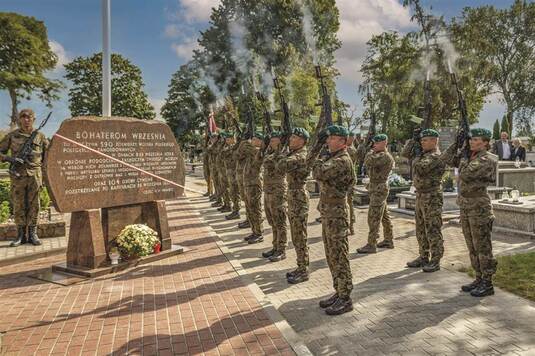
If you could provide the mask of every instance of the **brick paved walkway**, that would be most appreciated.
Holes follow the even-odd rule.
[[[13,355],[47,355],[52,354],[75,355],[139,354],[148,355],[196,354],[217,355],[279,354],[288,355],[295,353],[268,315],[266,309],[246,285],[220,250],[205,223],[201,222],[186,200],[170,202],[168,211],[173,241],[191,249],[184,254],[148,265],[140,266],[126,272],[79,283],[66,287],[33,279],[27,276],[48,269],[51,264],[64,260],[63,256],[50,257],[2,268],[0,272],[0,332],[4,333],[0,354]]]
[[[417,245],[414,234],[415,227],[410,218],[395,216],[394,223],[396,248],[368,256],[357,255],[354,250],[365,243],[367,230],[365,210],[357,210],[357,234],[350,239],[351,260],[354,288],[352,295],[355,305],[355,310],[342,316],[328,317],[317,306],[318,301],[332,293],[332,282],[325,260],[320,224],[315,223],[317,199],[312,199],[309,220],[309,235],[311,266],[311,277],[308,282],[297,285],[287,285],[284,274],[295,268],[295,253],[290,246],[287,259],[278,263],[270,263],[260,258],[260,253],[270,248],[271,230],[265,225],[265,242],[248,246],[242,239],[249,231],[237,230],[235,222],[225,221],[222,215],[208,205],[205,199],[197,199],[197,207],[203,211],[204,218],[214,228],[233,255],[287,320],[313,353],[320,355],[377,355],[388,354],[433,355],[437,354],[457,355],[508,354],[535,355],[535,304],[498,289],[495,296],[479,300],[459,291],[459,286],[471,281],[465,273],[457,272],[458,268],[469,264],[465,244],[458,226],[444,226],[446,253],[442,270],[432,274],[405,268],[405,263],[416,257]],[[512,253],[535,250],[535,242],[495,236],[494,249],[499,253]],[[189,184],[201,185],[200,180],[190,179]]]
[[[10,247],[11,240],[0,240],[0,266],[4,265],[14,259],[19,259],[22,257],[29,257],[34,256],[45,257],[46,255],[57,251],[58,253],[64,250],[67,246],[67,238],[63,236],[64,237],[50,238],[41,238],[42,245],[38,246],[34,246],[30,244],[27,244],[16,247]]]

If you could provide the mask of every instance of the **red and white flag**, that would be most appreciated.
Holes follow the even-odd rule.
[[[212,134],[216,133],[217,129],[217,126],[215,120],[215,115],[213,111],[214,110],[211,110],[208,120],[208,129],[210,134]]]

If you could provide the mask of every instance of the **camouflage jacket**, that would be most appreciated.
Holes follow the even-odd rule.
[[[383,184],[387,182],[390,173],[392,169],[394,164],[394,160],[388,151],[384,151],[376,153],[371,150],[366,155],[364,160],[364,164],[366,167],[368,175],[370,179],[370,184]]]
[[[442,192],[442,179],[444,175],[446,167],[446,153],[441,154],[439,149],[427,152],[423,152],[420,156],[412,157],[412,154],[415,143],[414,139],[410,139],[404,147],[401,154],[402,156],[412,160],[413,184],[416,189],[417,193],[421,193]]]
[[[252,145],[252,142],[246,141],[247,142],[243,147],[243,151],[245,159],[245,164],[243,168],[243,177],[244,185],[247,186],[262,185],[261,171],[263,160],[260,156],[260,149]]]
[[[368,152],[368,148],[365,141],[363,141],[357,146],[356,153],[356,163],[361,164],[359,163],[363,163],[364,160],[367,152]]]
[[[236,162],[234,158],[234,151],[233,146],[227,145],[226,144],[221,154],[221,157],[225,166],[225,170],[228,171],[234,171],[236,167]]]
[[[488,186],[495,183],[498,160],[497,156],[485,150],[478,152],[474,152],[471,157],[467,158],[460,155],[457,149],[456,144],[452,144],[445,152],[449,164],[455,167],[459,168],[459,194],[457,200],[458,204],[462,210],[471,210],[474,215],[487,214],[492,211],[491,201],[487,191]]]
[[[32,176],[37,175],[41,177],[41,170],[45,152],[48,148],[49,142],[43,133],[38,132],[32,144],[32,154],[26,163],[18,168],[17,173],[23,176]],[[25,133],[18,129],[7,134],[0,142],[0,159],[3,160],[7,155],[8,151],[11,151],[10,156],[15,158],[23,146],[30,136],[30,134]]]
[[[276,165],[277,170],[282,174],[286,174],[287,181],[289,190],[298,189],[304,189],[309,172],[307,164],[307,149],[304,147],[295,151],[290,151],[286,156],[282,156]]]
[[[281,160],[282,156],[280,150],[272,151],[265,155],[264,160],[263,181],[264,179],[264,193],[274,193],[282,191],[282,192],[286,191],[287,186],[286,181],[286,174],[276,169],[277,163]]]
[[[236,168],[239,172],[243,172],[243,169],[246,162],[246,151],[245,149],[249,143],[247,140],[242,140],[238,145],[238,146],[234,151],[233,155],[236,162]]]
[[[318,159],[315,163],[313,169],[313,177],[321,184],[319,209],[323,216],[330,217],[342,217],[347,216],[347,201],[346,199],[348,192],[355,182],[355,176],[353,168],[353,163],[346,149],[342,149],[324,159]]]

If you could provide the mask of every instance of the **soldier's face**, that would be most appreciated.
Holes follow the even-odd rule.
[[[388,142],[389,141],[385,140],[380,142],[375,142],[373,146],[373,150],[376,152],[380,152],[385,150]]]
[[[27,131],[32,129],[33,127],[34,118],[29,115],[25,114],[24,114],[20,116],[20,124],[22,129],[27,130]]]
[[[330,152],[336,152],[345,147],[347,139],[345,137],[337,136],[328,136],[327,140],[327,144]]]
[[[226,138],[225,142],[229,145],[234,144],[234,138]]]
[[[256,137],[255,136],[252,140],[252,144],[256,147],[261,147],[263,142],[262,140]]]
[[[295,135],[291,135],[290,137],[289,146],[291,150],[296,150],[301,148],[305,145],[305,141],[302,137]]]
[[[276,137],[272,137],[270,141],[270,147],[273,149],[277,149],[281,142],[280,138]]]
[[[355,139],[353,136],[349,136],[347,139],[346,143],[348,146],[353,144],[353,143]]]
[[[433,150],[437,147],[438,143],[438,138],[434,137],[426,137],[422,138],[420,142],[421,142],[422,148],[425,151],[429,151]]]
[[[486,149],[487,145],[487,141],[486,141],[481,137],[474,137],[469,139],[471,140],[469,141],[470,145],[470,149],[473,151],[481,151],[485,149]]]

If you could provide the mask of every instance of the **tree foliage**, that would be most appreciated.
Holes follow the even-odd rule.
[[[43,22],[34,18],[12,13],[0,13],[0,90],[7,90],[10,96],[12,108],[11,121],[11,127],[16,126],[16,119],[18,112],[18,103],[22,97],[30,98],[34,94],[49,106],[53,101],[58,99],[58,92],[63,86],[60,81],[50,79],[45,76],[46,72],[55,68],[57,61],[57,57],[50,47],[46,28]]]
[[[495,140],[499,140],[500,138],[500,132],[501,134],[500,127],[500,123],[498,119],[497,118],[493,126],[493,131],[492,138]]]
[[[118,54],[112,54],[111,58],[112,92],[112,116],[124,116],[150,120],[155,118],[155,111],[143,89],[144,85],[141,70],[127,59]],[[65,65],[66,73],[65,77],[73,83],[69,91],[69,108],[73,116],[89,115],[102,116],[102,53],[98,53],[88,57],[77,57],[70,63]]]

